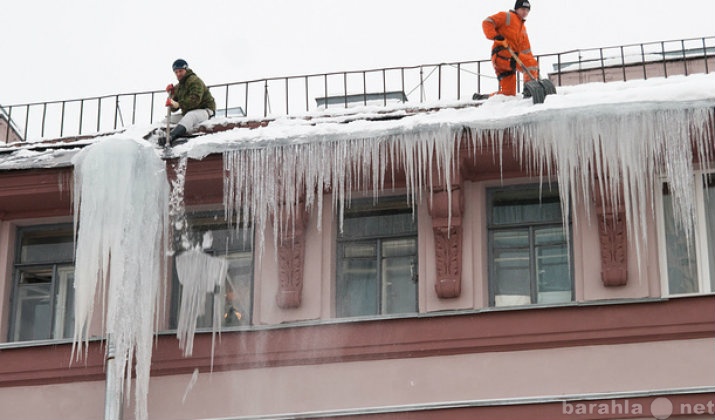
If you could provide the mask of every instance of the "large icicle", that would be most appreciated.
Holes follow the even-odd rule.
[[[168,234],[168,199],[169,189],[164,162],[156,156],[151,145],[127,138],[109,138],[86,148],[73,159],[75,167],[74,200],[75,233],[77,242],[75,272],[75,346],[86,346],[96,301],[101,299],[104,304],[103,330],[115,348],[114,389],[126,388],[126,395],[130,395],[132,368],[136,361],[135,415],[137,419],[148,419],[147,402],[154,328],[159,287],[166,262],[166,249]]]
[[[178,255],[175,260],[178,278],[182,286],[181,299],[177,329],[177,336],[180,348],[184,350],[184,356],[191,356],[193,349],[193,340],[197,324],[198,317],[204,314],[205,305],[207,296],[217,297],[224,294],[214,292],[220,289],[227,274],[227,263],[224,258],[211,256],[203,252],[198,246]],[[222,306],[215,298],[214,305],[213,322],[214,330],[221,325],[220,315]]]

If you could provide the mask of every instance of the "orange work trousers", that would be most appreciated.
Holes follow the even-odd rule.
[[[516,70],[523,72],[525,70],[521,68],[506,50],[502,50],[492,55],[492,61],[499,83],[499,94],[510,96],[516,95]],[[535,58],[530,54],[523,54],[518,56],[527,68],[531,70],[531,74],[538,79],[538,65]],[[524,75],[526,81],[531,80],[531,77]]]

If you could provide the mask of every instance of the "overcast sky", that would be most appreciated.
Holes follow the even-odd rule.
[[[0,10],[0,26],[3,36],[0,70],[0,104],[6,105],[161,89],[174,79],[170,66],[174,59],[182,56],[207,84],[214,84],[309,73],[487,59],[491,43],[484,38],[480,25],[485,16],[514,7],[514,0],[190,0],[126,0],[122,1],[78,0],[5,0]],[[711,0],[602,0],[596,1],[558,0],[534,0],[527,24],[534,54],[555,53],[574,49],[707,36],[714,36],[713,21],[715,3]]]

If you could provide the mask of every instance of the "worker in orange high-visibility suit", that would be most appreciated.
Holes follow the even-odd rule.
[[[532,77],[525,76],[525,80],[538,79],[538,64],[531,52],[531,47],[525,25],[525,21],[530,11],[530,4],[528,0],[517,0],[513,10],[498,13],[488,17],[482,22],[483,30],[487,38],[494,41],[491,58],[499,83],[499,93],[505,95],[516,95],[516,70],[524,72],[517,64],[508,50],[509,47],[514,51],[527,68]]]

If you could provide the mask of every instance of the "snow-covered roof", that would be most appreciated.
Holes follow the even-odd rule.
[[[621,82],[597,83],[559,87],[558,94],[547,96],[543,104],[534,105],[530,99],[497,95],[479,103],[470,100],[413,104],[409,103],[375,107],[323,110],[296,116],[278,117],[252,129],[247,128],[249,121],[245,118],[213,118],[203,128],[207,133],[175,148],[175,153],[186,153],[190,158],[199,159],[211,154],[232,150],[321,141],[339,141],[345,139],[383,138],[388,135],[401,135],[420,132],[433,132],[463,126],[475,129],[504,129],[538,121],[547,122],[555,116],[572,115],[620,115],[626,107],[630,112],[715,106],[715,74],[697,74]],[[84,146],[115,136],[129,137],[140,139],[155,126],[137,125],[121,130],[66,142],[17,143],[0,147],[0,170],[59,167],[70,166],[72,157]],[[225,129],[232,126],[239,128]]]

